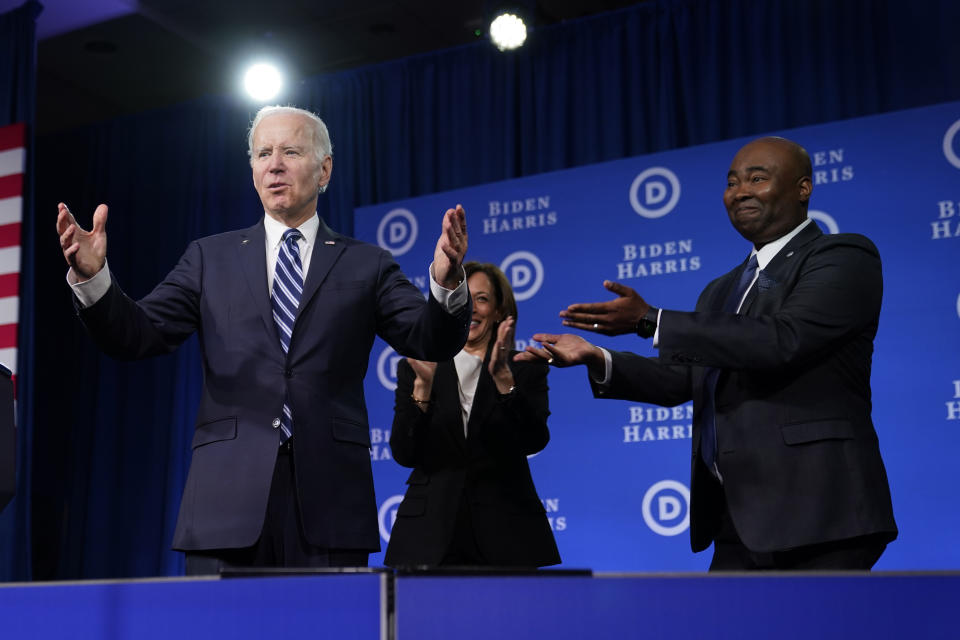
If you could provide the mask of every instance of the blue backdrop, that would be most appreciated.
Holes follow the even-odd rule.
[[[328,123],[335,147],[334,179],[318,211],[336,230],[352,234],[355,207],[788,128],[960,100],[960,3],[949,0],[827,0],[651,0],[627,9],[534,31],[523,50],[501,55],[486,42],[305,80],[282,99],[319,112]],[[245,130],[255,107],[231,97],[213,96],[37,139],[35,208],[39,237],[24,249],[23,284],[36,303],[22,306],[20,371],[34,375],[31,389],[21,388],[22,432],[34,445],[25,458],[18,512],[0,517],[0,558],[15,558],[15,564],[0,564],[0,574],[25,578],[31,562],[35,579],[162,575],[182,573],[182,556],[168,550],[187,467],[200,384],[199,352],[192,340],[173,355],[133,364],[115,362],[97,353],[74,318],[53,223],[57,201],[67,201],[86,225],[98,202],[110,204],[110,262],[126,292],[143,296],[164,276],[193,238],[253,224],[262,215],[245,158]],[[691,238],[701,270],[636,280],[642,284],[706,277],[739,257],[735,239],[707,246],[701,231],[648,234],[647,229],[604,249],[602,259],[581,260],[614,276],[625,244],[645,245]],[[0,58],[0,77],[15,83],[0,87],[0,101],[31,102],[33,93],[20,71],[3,76],[4,63],[33,67],[33,22],[0,15],[0,46],[9,44],[15,53]],[[546,241],[560,224],[573,225],[571,205],[596,199],[609,167],[584,169],[599,182],[581,181],[576,192],[550,200],[559,217],[555,225],[488,235],[491,240],[539,252],[525,237]],[[617,419],[600,423],[595,404],[586,402],[578,415],[591,427],[556,439],[587,438],[631,424],[625,407],[607,406]],[[573,506],[561,489],[542,484],[543,497],[559,500],[554,516],[570,531],[585,525],[567,514]],[[666,441],[613,447],[623,457],[638,449],[678,453],[687,443]],[[728,157],[705,165],[716,181],[712,207],[722,221],[719,192]],[[920,205],[930,194],[904,183],[914,205],[904,213],[928,223]],[[589,219],[578,219],[577,246],[594,246],[593,208]],[[690,297],[644,290],[659,304],[690,305]],[[524,303],[521,329],[534,330],[533,299]],[[919,432],[909,451],[943,443]],[[581,297],[592,300],[603,292],[593,279]],[[488,217],[488,202],[481,200],[474,225]],[[897,493],[900,518],[912,496]],[[32,516],[33,553],[24,535]],[[649,225],[671,225],[676,211]],[[560,302],[545,304],[551,322]],[[943,490],[940,485],[923,485],[923,494]],[[895,157],[889,163],[891,173],[904,167]],[[696,563],[678,546],[677,559]],[[844,188],[860,192],[857,178]],[[584,393],[578,379],[569,392]],[[939,510],[952,514],[951,501]]]
[[[883,258],[885,293],[873,367],[874,418],[888,470],[900,536],[876,566],[882,569],[931,569],[960,566],[960,548],[954,543],[960,520],[953,484],[960,402],[960,102],[773,133],[795,139],[809,150],[813,163],[814,188],[809,213],[827,232],[862,232],[876,243]],[[408,275],[426,292],[426,267],[432,258],[443,210],[461,202],[468,212],[469,259],[498,263],[512,281],[519,304],[517,348],[522,350],[534,332],[564,333],[556,313],[571,303],[611,298],[601,285],[604,278],[629,284],[655,307],[690,311],[705,284],[744,260],[751,248],[730,225],[721,198],[730,161],[745,138],[479,186],[358,209],[355,222],[358,237],[391,249]],[[551,444],[530,461],[534,479],[553,526],[564,565],[613,571],[706,570],[710,555],[690,553],[687,510],[692,404],[671,408],[592,398],[584,368],[550,371]],[[372,451],[383,538],[386,544],[408,471],[392,461],[388,443],[398,356],[380,340],[372,353],[366,389],[374,445]],[[587,338],[604,347],[654,355],[650,341],[631,336],[610,338],[591,334]]]

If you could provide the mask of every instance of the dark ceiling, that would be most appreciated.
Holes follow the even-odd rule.
[[[487,0],[274,0],[139,0],[48,0],[38,22],[37,131],[42,134],[167,105],[210,94],[225,94],[238,89],[240,67],[255,55],[269,54],[283,61],[294,82],[301,78],[460,45],[485,38],[489,11],[500,4]],[[637,0],[521,0],[538,27],[635,4]],[[16,7],[24,1],[0,0],[0,12]]]

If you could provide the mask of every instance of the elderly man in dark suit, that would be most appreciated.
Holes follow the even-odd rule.
[[[850,234],[824,235],[806,214],[812,187],[810,158],[799,144],[780,138],[762,138],[742,147],[730,166],[724,200],[731,224],[754,246],[746,261],[706,286],[693,313],[655,309],[630,288],[610,281],[603,284],[619,297],[606,302],[572,305],[560,313],[566,326],[613,335],[636,332],[643,337],[654,337],[658,359],[600,349],[573,335],[535,334],[543,348],[530,348],[518,358],[542,358],[557,366],[587,364],[595,396],[670,405],[694,400],[691,508],[691,544],[695,552],[714,544],[711,570],[870,569],[897,534],[886,475],[871,417],[870,370],[882,296],[881,262],[876,247],[864,236]]]
[[[426,300],[385,250],[332,232],[316,215],[317,195],[325,190],[332,173],[332,148],[325,124],[314,113],[290,107],[266,107],[255,118],[248,138],[253,180],[266,214],[252,227],[191,242],[179,263],[151,293],[136,303],[122,292],[106,265],[106,205],[96,208],[91,232],[81,230],[65,205],[60,204],[57,227],[79,315],[98,345],[112,357],[134,359],[171,351],[195,331],[199,333],[204,371],[204,386],[193,442],[193,455],[173,542],[174,548],[187,552],[187,573],[209,573],[230,566],[365,566],[369,552],[380,548],[369,452],[369,433],[362,385],[374,337],[379,335],[403,355],[426,360],[447,360],[462,348],[469,328],[470,304],[461,264],[468,243],[463,207],[446,211],[431,270],[431,296]]]

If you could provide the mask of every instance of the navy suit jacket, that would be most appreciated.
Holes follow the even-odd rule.
[[[721,311],[747,262],[709,284],[699,298],[695,312],[662,311],[659,332],[659,358],[645,358],[629,353],[615,353],[611,388],[593,388],[598,397],[616,397],[671,406],[694,400],[691,503],[691,543],[695,552],[710,546],[719,526],[720,487],[700,460],[700,423],[704,399],[704,379],[709,367],[721,368],[716,397],[718,463],[723,479],[722,489],[733,523],[747,548],[762,553],[872,534],[891,540],[897,536],[887,478],[871,416],[870,366],[882,297],[881,261],[875,246],[865,237],[852,234],[825,235],[812,223],[791,240],[760,273],[738,314]]]
[[[170,351],[195,331],[199,333],[204,381],[194,437],[192,458],[172,547],[185,551],[253,546],[261,532],[279,442],[278,417],[288,396],[293,418],[296,481],[306,538],[311,544],[325,548],[379,550],[379,533],[369,453],[370,442],[363,384],[374,336],[380,336],[400,353],[428,361],[451,358],[465,343],[471,310],[469,304],[453,317],[431,295],[428,299],[406,279],[389,253],[377,247],[334,233],[321,221],[287,355],[283,353],[274,323],[267,278],[263,221],[251,227],[193,241],[169,276],[141,301],[134,302],[114,283],[102,300],[78,313],[99,346],[110,356],[132,360]]]
[[[547,517],[532,480],[526,456],[541,451],[549,441],[547,367],[541,363],[513,362],[511,352],[509,363],[515,379],[515,392],[501,399],[487,368],[490,355],[488,350],[478,381],[465,438],[464,434],[456,368],[452,361],[438,363],[431,392],[429,412],[421,412],[410,399],[415,375],[409,364],[403,360],[398,367],[395,413],[390,439],[391,449],[398,464],[414,468],[409,476],[407,492],[398,510],[384,561],[389,566],[438,565],[450,546],[459,508],[469,509],[475,541],[487,565],[532,567],[557,564],[561,561]]]

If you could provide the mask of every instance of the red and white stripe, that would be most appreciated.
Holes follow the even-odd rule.
[[[25,143],[25,127],[23,123],[0,127],[0,362],[16,375],[19,297],[19,281],[21,257],[21,227],[23,212],[24,171],[26,154]]]

